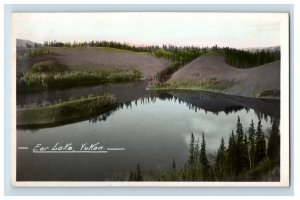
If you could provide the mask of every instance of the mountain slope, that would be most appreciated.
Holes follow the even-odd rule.
[[[27,58],[17,60],[17,72],[24,72],[27,68],[35,63],[47,60],[55,60],[67,66],[72,70],[92,70],[103,69],[116,68],[120,69],[129,68],[136,68],[141,71],[145,78],[150,78],[154,76],[157,72],[167,67],[170,63],[170,61],[163,59],[158,58],[154,56],[149,53],[138,53],[129,51],[110,48],[102,47],[81,47],[75,48],[53,47],[48,47],[46,51],[50,51],[48,54]]]
[[[280,88],[280,61],[276,61],[260,66],[252,68],[245,69],[241,69],[235,68],[225,63],[223,57],[219,55],[204,55],[194,60],[173,74],[168,83],[185,82],[200,82],[206,79],[217,81],[221,81],[229,83],[226,88],[219,92],[235,95],[252,97],[261,95],[264,90],[267,95],[265,96],[271,96],[279,92]],[[273,94],[269,95],[270,91]]]
[[[40,45],[41,45],[41,44],[28,40],[20,39],[16,39],[16,47],[19,48],[25,48],[28,46],[26,45],[31,45],[33,47],[35,44]]]

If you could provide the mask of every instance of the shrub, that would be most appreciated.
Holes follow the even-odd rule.
[[[28,72],[31,73],[48,73],[63,72],[68,70],[67,66],[63,65],[56,61],[55,61],[47,60],[49,61],[44,61],[36,63],[30,67],[28,68]]]
[[[48,73],[44,72],[26,73],[17,77],[17,89],[22,91],[23,90],[39,90],[51,88],[59,88],[76,86],[100,83],[115,82],[120,82],[140,80],[142,74],[136,69],[126,69],[122,70],[118,69],[114,69],[112,70],[108,70],[86,71],[72,71],[56,72]]]

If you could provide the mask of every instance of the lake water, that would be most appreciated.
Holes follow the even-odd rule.
[[[91,181],[122,180],[127,178],[130,171],[136,168],[138,162],[143,170],[151,170],[168,169],[174,157],[178,168],[182,168],[187,160],[188,156],[188,146],[191,133],[192,131],[199,139],[204,131],[209,157],[213,158],[223,136],[227,145],[230,132],[235,129],[238,116],[240,117],[244,130],[248,129],[251,119],[257,126],[258,118],[262,118],[263,130],[267,131],[271,126],[271,118],[279,118],[279,101],[262,100],[201,92],[172,91],[161,93],[153,93],[144,90],[145,82],[137,84],[125,84],[91,87],[89,91],[85,88],[78,88],[69,90],[44,92],[31,95],[25,94],[28,102],[44,100],[40,96],[47,96],[47,101],[54,101],[58,98],[68,98],[68,96],[77,94],[110,91],[108,87],[117,94],[119,105],[117,109],[93,119],[51,128],[35,129],[17,129],[17,147],[28,147],[28,150],[17,149],[17,180],[22,181]],[[33,153],[32,149],[38,144],[51,147],[57,143],[62,146],[71,142],[74,149],[79,149],[84,142],[88,145],[97,143],[105,149],[110,148],[117,148],[117,150],[109,150],[105,153]],[[23,100],[18,100],[19,104],[27,102]]]

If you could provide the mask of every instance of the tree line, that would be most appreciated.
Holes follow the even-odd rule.
[[[78,42],[74,41],[73,43],[69,42],[49,41],[44,41],[43,47],[106,47],[137,52],[147,52],[152,54],[157,57],[167,59],[171,61],[171,63],[168,67],[157,73],[155,79],[161,82],[165,81],[176,71],[186,64],[190,62],[200,56],[210,51],[216,52],[224,56],[226,63],[234,67],[241,68],[249,68],[259,66],[276,60],[280,60],[280,49],[270,50],[265,49],[253,51],[241,50],[233,48],[225,47],[219,47],[216,45],[212,47],[183,46],[167,45],[163,44],[162,46],[154,45],[145,45],[141,46],[133,45],[127,43],[123,43],[114,41],[93,41]],[[26,45],[31,47],[31,44]]]
[[[161,82],[165,81],[175,72],[181,67],[193,60],[204,54],[208,52],[208,48],[207,47],[201,48],[192,46],[182,47],[177,47],[172,45],[166,46],[168,45],[163,45],[163,48],[155,51],[153,53],[156,57],[163,58],[170,60],[171,61],[171,65],[157,73],[156,78],[159,82]]]
[[[227,147],[225,144],[224,138],[221,138],[220,144],[214,159],[209,159],[206,150],[206,145],[205,134],[202,132],[201,142],[196,137],[194,133],[191,133],[189,145],[189,155],[183,169],[177,169],[174,157],[170,166],[169,172],[159,172],[158,178],[155,178],[159,181],[256,181],[261,180],[261,176],[265,175],[271,172],[275,167],[280,165],[280,142],[279,119],[272,119],[272,127],[269,136],[266,136],[262,128],[261,120],[259,120],[256,129],[253,120],[252,120],[248,129],[245,132],[239,117],[238,118],[236,128],[237,129],[230,134]],[[138,164],[136,170],[130,173],[129,181],[143,181],[147,173],[142,172],[140,164]]]
[[[160,48],[159,46],[155,45],[146,45],[142,46],[130,45],[130,44],[113,41],[97,41],[91,40],[93,41],[78,42],[74,41],[73,43],[69,42],[49,41],[45,41],[43,45],[45,47],[105,47],[114,48],[118,49],[131,51],[136,52],[152,52],[155,50]]]
[[[165,44],[161,47],[157,45],[148,45],[140,46],[132,45],[125,43],[118,42],[112,41],[97,41],[91,40],[93,41],[78,42],[74,41],[73,43],[69,42],[49,41],[44,41],[43,47],[105,47],[131,51],[136,52],[147,52],[152,54],[157,57],[167,59],[171,61],[170,66],[159,72],[157,74],[155,78],[159,81],[166,81],[170,76],[172,74],[176,71],[182,66],[202,55],[207,52],[209,48],[204,46],[203,48],[192,46],[183,46],[165,45]]]
[[[280,50],[278,49],[273,50],[267,49],[258,50],[254,51],[249,51],[241,50],[233,48],[226,47],[224,48],[219,48],[215,45],[212,49],[215,51],[219,52],[220,54],[224,55],[225,59],[225,62],[230,65],[237,68],[250,68],[258,66],[272,62],[278,60],[280,60]]]
[[[206,147],[205,137],[203,132],[200,150],[198,144],[195,140],[194,134],[192,132],[190,143],[190,157],[188,163],[188,167],[185,173],[186,180],[218,181],[232,181],[238,179],[248,172],[251,172],[256,170],[262,166],[264,162],[269,162],[269,166],[277,165],[280,161],[280,146],[279,123],[278,119],[273,119],[271,131],[267,141],[265,134],[262,129],[261,120],[259,120],[256,128],[256,130],[252,119],[250,126],[245,132],[238,116],[236,127],[236,132],[232,131],[231,135],[230,135],[227,147],[226,147],[224,139],[222,137],[217,153],[216,157],[213,163],[208,162],[205,146]],[[250,174],[250,180],[259,178],[256,173]]]

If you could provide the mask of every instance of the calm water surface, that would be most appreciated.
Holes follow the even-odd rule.
[[[17,129],[17,146],[30,148],[26,150],[17,150],[17,179],[20,181],[24,180],[41,181],[51,180],[56,181],[98,181],[126,179],[130,171],[135,168],[139,162],[143,170],[152,170],[167,169],[174,158],[178,168],[182,168],[187,160],[189,139],[192,131],[198,138],[204,131],[206,140],[209,157],[213,157],[219,145],[221,139],[223,136],[227,144],[230,132],[235,129],[238,116],[240,117],[244,130],[248,128],[252,119],[257,125],[258,117],[262,118],[263,129],[267,132],[271,125],[271,118],[279,116],[279,102],[236,97],[202,92],[183,92],[153,93],[142,91],[131,95],[133,99],[128,98],[131,93],[127,91],[125,97],[119,97],[119,107],[113,111],[92,119],[76,123],[56,127],[39,129]],[[73,148],[79,149],[83,143],[94,144],[98,142],[105,148],[123,148],[124,150],[113,151],[97,154],[86,153],[76,154],[63,153],[51,154],[41,154],[33,153],[32,150],[37,144],[52,147],[57,143],[64,145],[68,143],[72,143]]]

